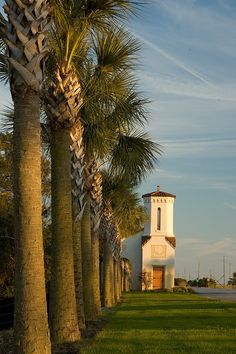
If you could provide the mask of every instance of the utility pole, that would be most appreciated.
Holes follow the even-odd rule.
[[[232,278],[231,269],[231,262],[229,260],[229,278]]]
[[[231,289],[232,287],[231,280],[233,277],[233,275],[231,273],[231,263],[229,260],[229,279],[228,279],[231,285]]]
[[[200,260],[198,263],[198,288],[199,286],[200,272]]]
[[[225,288],[225,256],[223,256],[223,284]]]

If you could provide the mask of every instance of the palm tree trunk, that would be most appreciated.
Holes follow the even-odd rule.
[[[74,260],[74,268],[75,280],[76,298],[78,321],[78,322],[80,330],[84,330],[86,326],[85,325],[84,301],[83,296],[83,285],[82,264],[82,260],[81,239],[81,224],[79,220],[75,221],[74,219],[73,226],[73,238]]]
[[[94,301],[93,294],[92,273],[94,266],[91,262],[91,236],[90,213],[90,198],[88,194],[86,194],[85,199],[85,204],[83,216],[81,222],[81,238],[82,260],[82,264],[83,284],[84,300],[84,304],[85,318],[86,322],[93,321],[95,320]]]
[[[109,242],[105,241],[104,244],[104,301],[103,301],[105,306],[109,308],[110,306],[111,308],[114,303],[114,289],[113,270],[113,259],[110,247]]]
[[[92,277],[92,288],[94,300],[95,312],[97,316],[101,312],[101,308],[100,287],[100,272],[99,251],[99,230],[95,231],[92,230],[91,235],[91,257],[93,266]]]
[[[122,258],[121,271],[121,291],[124,292],[125,290],[125,272],[124,265],[124,261]]]
[[[121,271],[121,260],[119,257],[118,264],[118,274],[119,290],[119,301],[121,298],[122,286]]]
[[[72,235],[72,210],[71,187],[70,164],[70,129],[62,129],[60,130],[52,130],[52,144],[51,148],[52,168],[52,271],[50,291],[50,327],[53,341],[57,344],[62,344],[66,342],[74,342],[80,338],[80,334],[78,326],[75,291],[74,274],[73,246]]]
[[[81,221],[83,213],[84,207],[84,198],[86,194],[84,190],[84,157],[83,134],[83,128],[79,119],[74,126],[71,131],[71,147],[70,145],[71,153],[71,166],[72,188],[73,229],[73,238],[74,260],[75,289],[76,293],[76,297],[78,320],[80,330],[84,330],[86,326],[85,323],[84,300],[83,297],[83,285],[82,262],[81,235]]]
[[[114,297],[114,302],[117,303],[117,296],[118,298],[117,293],[117,269],[116,260],[114,256],[113,261],[113,281]]]
[[[51,349],[48,325],[46,300],[42,227],[41,175],[41,150],[39,117],[40,111],[40,102],[38,93],[29,88],[25,92],[13,97],[15,113],[14,120],[14,146],[13,150],[14,158],[14,213],[15,235],[16,268],[15,281],[15,316],[14,321],[15,353],[20,354],[27,354],[36,353],[47,354],[51,353]]]
[[[120,297],[119,284],[119,269],[118,271],[119,265],[119,260],[120,259],[116,258],[114,260],[114,287],[115,301],[116,303],[120,301]]]
[[[99,252],[99,228],[101,217],[102,195],[102,177],[98,169],[98,165],[95,159],[91,159],[91,160],[87,162],[85,170],[86,182],[86,187],[89,192],[90,196],[90,211],[91,233],[91,261],[93,268],[91,273],[92,279],[92,296],[94,300],[94,310],[96,315],[100,313],[101,309],[100,283],[100,275]]]

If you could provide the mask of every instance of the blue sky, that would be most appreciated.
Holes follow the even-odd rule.
[[[152,101],[150,108],[151,120],[149,124],[149,130],[156,141],[163,145],[164,155],[160,158],[158,168],[141,186],[140,193],[153,191],[159,183],[162,190],[176,194],[174,229],[177,239],[176,271],[179,276],[184,275],[193,277],[197,275],[198,262],[200,262],[200,275],[209,276],[210,272],[219,279],[223,273],[223,255],[226,260],[226,277],[231,266],[231,271],[236,271],[236,138],[236,5],[236,1],[224,0],[154,0],[144,8],[143,15],[131,24],[131,29],[143,44],[139,62],[138,72],[141,88]]]
[[[141,16],[130,23],[130,29],[142,43],[137,72],[141,89],[152,102],[149,107],[150,111],[150,120],[148,128],[155,141],[161,144],[164,153],[155,172],[149,176],[139,189],[140,194],[155,190],[158,183],[164,191],[176,194],[174,229],[177,239],[176,271],[178,276],[196,277],[198,264],[200,261],[200,275],[209,276],[210,271],[218,279],[223,275],[223,256],[225,256],[227,276],[230,262],[232,271],[236,271],[236,127],[236,0],[152,0],[143,8]],[[10,101],[7,89],[0,86],[0,106]]]

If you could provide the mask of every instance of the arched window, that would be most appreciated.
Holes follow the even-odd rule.
[[[162,208],[158,207],[157,214],[157,230],[161,230],[161,209]]]

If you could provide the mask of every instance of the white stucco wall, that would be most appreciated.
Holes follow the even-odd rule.
[[[174,217],[173,214],[174,198],[166,197],[144,197],[144,205],[147,211],[149,218],[144,227],[144,235],[160,235],[173,236],[173,221]],[[161,230],[157,230],[157,220],[158,208],[161,208]]]
[[[168,197],[144,197],[144,205],[146,209],[149,219],[146,223],[144,229],[144,235],[158,235],[173,236],[173,212],[174,198]],[[161,229],[157,231],[157,222],[158,208],[161,208]]]
[[[143,247],[143,271],[150,272],[151,277],[149,278],[153,279],[153,266],[164,266],[164,282],[163,287],[171,289],[174,285],[175,269],[175,249],[165,240],[165,236],[153,236]],[[158,258],[154,254],[152,246],[156,246],[158,251]],[[149,288],[152,289],[152,281]]]
[[[128,238],[122,241],[122,257],[130,260],[132,268],[132,290],[141,290],[141,283],[139,279],[140,274],[142,270],[142,244],[141,244],[143,232],[141,232],[136,235]]]
[[[152,281],[153,279],[153,266],[162,266],[164,269],[164,278],[163,287],[171,289],[174,285],[175,269],[175,248],[167,241],[165,237],[175,237],[173,230],[173,209],[175,197],[167,196],[150,196],[150,195],[143,198],[145,207],[148,215],[148,220],[145,225],[144,231],[123,241],[122,244],[123,246],[122,257],[127,258],[130,260],[132,267],[132,290],[140,290],[141,288],[140,274],[143,272],[148,272]],[[160,230],[158,230],[158,208],[161,208],[161,225]],[[152,237],[145,243],[142,247],[142,237],[145,236]],[[150,289],[152,289],[152,282],[151,280]]]

